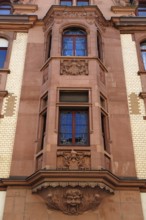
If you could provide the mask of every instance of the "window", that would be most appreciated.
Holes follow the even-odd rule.
[[[60,102],[59,121],[59,145],[77,145],[82,146],[89,145],[89,123],[88,98],[88,91],[60,91],[59,102]]]
[[[77,6],[88,6],[89,4],[89,0],[77,0]]]
[[[0,7],[0,15],[7,15],[11,14],[11,5],[9,4],[1,4]]]
[[[46,133],[46,127],[47,115],[47,111],[48,97],[46,94],[43,98],[42,96],[41,102],[40,113],[40,119],[39,134],[39,150],[42,150],[44,146],[45,137]]]
[[[145,0],[141,0],[140,2],[139,0],[139,4],[137,14],[139,16],[146,17],[146,4]]]
[[[102,45],[102,42],[100,33],[99,32],[98,30],[97,32],[97,48],[98,58],[101,60],[103,60]]]
[[[88,143],[88,111],[84,110],[60,110],[60,118],[59,125],[60,123],[59,134],[59,144],[62,145],[87,145]]]
[[[8,45],[8,41],[6,39],[2,38],[0,38],[0,68],[3,68],[5,63],[7,52]]]
[[[51,54],[52,38],[52,33],[51,31],[48,35],[47,42],[47,59],[50,58]]]
[[[108,120],[107,107],[107,103],[105,98],[101,95],[100,99],[101,109],[101,126],[102,138],[103,146],[105,151],[109,152],[109,149],[108,138],[109,140],[108,135],[109,137],[108,128]]]
[[[146,69],[146,40],[144,43],[143,41],[140,45],[142,58],[145,71]]]
[[[60,5],[65,6],[72,6],[72,0],[60,0]]]
[[[86,32],[80,29],[76,28],[70,28],[72,29],[68,29],[63,32],[63,38],[62,55],[65,56],[86,56],[87,54],[87,39]]]

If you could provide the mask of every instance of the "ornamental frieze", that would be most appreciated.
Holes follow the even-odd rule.
[[[89,151],[78,151],[72,150],[70,151],[58,151],[57,154],[57,169],[62,170],[89,170],[90,168],[90,160],[91,160],[90,156],[91,156]]]
[[[63,187],[58,187],[54,188],[50,187],[39,193],[39,194],[45,201],[49,210],[57,210],[63,212],[64,214],[71,215],[79,215],[89,210],[94,210],[98,208],[102,201],[105,197],[110,195],[111,193],[99,187],[92,188],[87,186],[87,187],[82,188],[78,186],[79,187],[67,187],[61,188]]]
[[[86,60],[70,59],[72,60],[61,60],[60,69],[60,74],[63,75],[88,75],[88,61]]]

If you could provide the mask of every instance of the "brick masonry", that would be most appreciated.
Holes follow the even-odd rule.
[[[27,33],[17,33],[16,39],[14,40],[12,48],[12,52],[11,55],[9,68],[11,72],[12,73],[8,75],[6,86],[5,90],[6,89],[8,91],[9,95],[4,100],[2,108],[2,113],[4,116],[4,118],[0,120],[0,141],[1,139],[0,146],[0,167],[4,167],[0,171],[0,178],[7,178],[9,175],[10,171],[10,167],[12,154],[14,142],[16,128],[19,103],[21,91],[22,82],[24,66],[26,50],[27,42]]]
[[[142,90],[142,88],[140,78],[137,73],[139,70],[138,61],[135,42],[132,40],[132,36],[128,34],[121,35],[122,52],[123,56],[124,71],[125,71],[126,86],[128,102],[130,118],[131,123],[131,127],[133,142],[136,165],[137,175],[140,178],[146,178],[146,127],[146,123],[144,119],[143,121],[143,116],[145,116],[145,110],[144,103],[143,99],[139,98],[139,94]]]

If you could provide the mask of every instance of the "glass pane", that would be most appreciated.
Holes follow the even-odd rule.
[[[11,6],[9,5],[1,5],[0,8],[0,15],[9,15],[11,12]]]
[[[60,115],[60,144],[67,145],[73,144],[72,143],[72,113],[70,112],[61,112]]]
[[[142,53],[142,57],[144,65],[145,71],[146,69],[146,51],[143,51]]]
[[[72,1],[62,1],[64,0],[60,1],[60,5],[67,6],[71,6],[72,5]]]
[[[1,48],[0,51],[0,68],[3,68],[4,66],[4,64],[6,57],[7,50],[3,48]]]
[[[67,56],[72,56],[73,54],[73,39],[70,37],[64,37],[63,40],[63,50],[62,55]]]
[[[82,37],[76,37],[76,48],[75,55],[78,56],[86,56],[86,40],[84,36],[84,38]]]
[[[140,8],[139,6],[138,11],[138,16],[142,16],[145,17],[146,15],[146,7],[142,7]]]
[[[78,1],[77,4],[77,6],[88,6],[89,4],[89,2],[87,1]]]
[[[146,42],[143,42],[143,44],[142,42],[140,46],[142,50],[145,49],[146,49]]]
[[[75,143],[78,145],[87,145],[88,143],[88,116],[87,112],[76,112],[75,117]]]
[[[60,94],[60,100],[58,101],[63,102],[88,102],[88,91],[78,91],[80,92],[72,91],[74,92],[70,91],[61,91]]]

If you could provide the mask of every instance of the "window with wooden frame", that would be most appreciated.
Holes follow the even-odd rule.
[[[65,30],[64,29],[62,40],[62,55],[65,56],[87,56],[87,33],[83,30],[79,28],[73,27],[75,28],[69,28]]]
[[[39,128],[39,149],[38,149],[39,151],[43,149],[45,140],[46,131],[47,113],[48,97],[47,93],[46,95],[41,98],[40,107]]]
[[[68,146],[84,146],[89,145],[89,109],[88,105],[89,101],[89,96],[88,91],[60,91],[59,101],[60,103],[59,112],[59,116],[58,143],[59,145]]]
[[[109,154],[110,153],[109,144],[109,126],[108,117],[107,106],[107,102],[106,98],[102,95],[100,97],[101,113],[101,125],[102,141],[105,152],[106,150]]]
[[[139,3],[137,10],[137,15],[142,17],[146,17],[146,1],[144,0],[140,0]]]
[[[72,6],[72,0],[60,0],[60,5],[65,6]]]
[[[5,38],[0,38],[0,68],[4,68],[6,58],[8,46],[8,40],[4,39]]]
[[[51,30],[48,34],[47,39],[47,54],[46,59],[49,59],[51,55],[52,39],[52,32]]]
[[[102,42],[101,35],[99,31],[97,31],[97,55],[100,60],[103,61],[103,55],[102,46]]]
[[[0,15],[10,15],[12,12],[12,8],[11,4],[3,2],[3,3],[0,4]]]
[[[141,43],[140,46],[141,54],[144,67],[144,70],[146,70],[146,41],[145,41]]]
[[[77,0],[77,6],[88,6],[89,4],[89,0]]]

